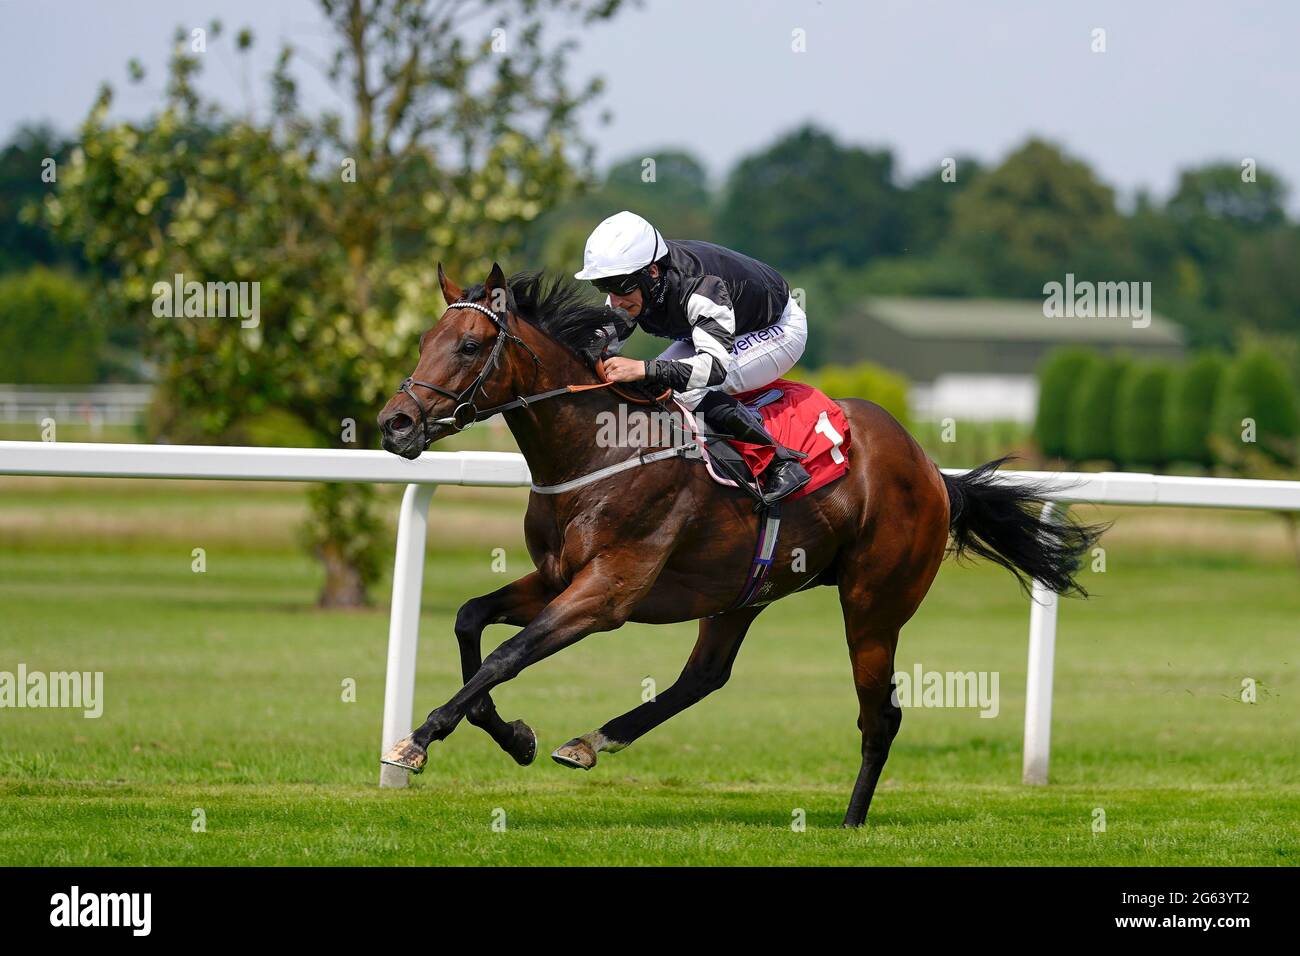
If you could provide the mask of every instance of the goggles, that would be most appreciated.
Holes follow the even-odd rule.
[[[593,286],[602,293],[623,296],[628,295],[638,287],[639,279],[637,274],[619,275],[592,280]]]

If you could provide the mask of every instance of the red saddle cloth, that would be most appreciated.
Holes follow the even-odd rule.
[[[765,427],[773,438],[785,446],[809,456],[800,463],[812,476],[811,481],[788,500],[793,500],[811,493],[842,476],[849,468],[850,431],[848,422],[841,408],[822,392],[806,384],[779,379],[764,387],[735,395],[737,400],[752,407],[757,403],[762,403],[756,410],[762,415]],[[775,452],[771,447],[731,441],[758,477],[773,460]],[[780,397],[770,396],[776,390]]]

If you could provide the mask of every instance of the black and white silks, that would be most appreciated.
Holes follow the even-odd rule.
[[[647,381],[656,388],[669,387],[678,392],[721,385],[728,373],[736,336],[769,328],[780,320],[790,296],[790,288],[780,274],[766,264],[715,244],[693,240],[667,240],[669,266],[651,296],[646,298],[636,322],[650,334],[692,344],[696,354],[682,359],[647,362]],[[608,349],[616,355],[631,331]]]

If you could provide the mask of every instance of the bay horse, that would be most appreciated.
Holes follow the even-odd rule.
[[[760,517],[745,492],[715,483],[698,463],[674,455],[621,471],[630,449],[597,444],[597,416],[626,402],[602,381],[598,354],[589,350],[592,334],[614,314],[606,307],[588,304],[576,284],[534,273],[506,277],[495,263],[484,283],[462,291],[437,267],[447,310],[420,339],[418,365],[378,416],[384,449],[414,460],[429,444],[494,414],[503,414],[538,486],[552,486],[530,496],[523,527],[534,572],[461,606],[455,622],[464,686],[381,759],[418,774],[432,742],[445,739],[463,718],[486,731],[521,766],[534,761],[538,738],[523,721],[504,721],[489,692],[535,663],[594,633],[615,630],[628,621],[658,625],[699,620],[698,639],[677,681],[661,694],[556,749],[552,758],[569,767],[591,769],[599,753],[617,751],[725,684],[746,633],[765,605],[735,606],[749,574]],[[1000,459],[957,477],[944,475],[897,420],[877,404],[851,398],[837,401],[850,424],[850,471],[800,500],[784,502],[781,555],[803,554],[803,561],[773,560],[768,603],[814,584],[838,587],[858,703],[862,758],[844,820],[846,828],[862,825],[902,716],[891,685],[899,630],[915,614],[948,550],[991,558],[1025,582],[1036,578],[1058,593],[1085,593],[1073,576],[1100,529],[1075,523],[1039,521],[1042,489],[1006,483],[995,475]],[[480,636],[494,622],[523,628],[483,658]]]

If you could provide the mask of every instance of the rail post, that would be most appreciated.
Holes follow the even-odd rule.
[[[436,486],[432,484],[408,484],[405,490],[399,514],[390,618],[381,748],[381,755],[410,731],[413,714],[415,678],[428,508]],[[402,788],[408,784],[408,771],[382,764],[379,781],[380,788]]]
[[[1022,783],[1032,785],[1044,785],[1048,783],[1055,646],[1059,597],[1038,580],[1033,580],[1031,590],[1031,600],[1023,750]],[[1040,521],[1046,523],[1064,516],[1065,507],[1048,500],[1040,513]]]

